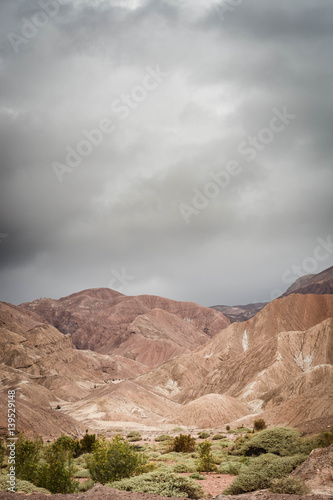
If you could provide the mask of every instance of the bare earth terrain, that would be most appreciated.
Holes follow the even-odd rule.
[[[62,495],[58,494],[52,495],[52,500],[137,500],[165,500],[165,497],[149,494],[121,491],[99,485],[97,485],[86,493],[78,494],[66,494]],[[247,494],[237,495],[237,497],[219,495],[215,496],[216,500],[228,500],[237,498],[239,500],[299,500],[303,499],[310,500],[332,500],[333,496],[329,495],[309,495],[305,496],[295,495],[284,495],[272,494],[264,491]],[[28,495],[17,493],[12,493],[0,491],[0,500],[20,500],[24,499],[35,500],[49,500],[50,495],[36,494]],[[170,500],[176,500],[176,498],[170,498]]]

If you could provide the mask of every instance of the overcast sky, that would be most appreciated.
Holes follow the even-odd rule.
[[[333,4],[331,0],[231,0],[219,3],[208,0],[30,0],[0,0],[1,46],[0,150],[1,158],[0,280],[1,300],[16,303],[43,297],[58,298],[86,288],[111,287],[128,295],[152,294],[209,305],[266,301],[283,292],[298,275],[320,271],[332,265],[331,189],[332,140]]]

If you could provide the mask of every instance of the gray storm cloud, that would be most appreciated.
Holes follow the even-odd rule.
[[[127,294],[148,293],[210,305],[221,303],[231,304],[270,300],[280,288],[282,293],[289,284],[281,277],[296,264],[300,266],[298,273],[318,272],[332,264],[329,239],[331,234],[332,88],[332,2],[303,0],[272,2],[262,0],[213,2],[195,1],[81,1],[47,0],[29,3],[22,1],[0,3],[1,34],[0,55],[1,88],[0,105],[0,129],[1,181],[0,266],[1,300],[17,303],[45,296],[56,298],[86,288],[110,286]],[[327,242],[326,258],[313,258],[320,237]]]

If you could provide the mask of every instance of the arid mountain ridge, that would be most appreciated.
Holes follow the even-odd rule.
[[[64,432],[77,436],[86,427],[102,432],[119,424],[135,427],[184,425],[188,427],[213,428],[229,423],[233,425],[251,424],[259,415],[272,424],[303,426],[308,422],[332,420],[333,384],[333,297],[329,294],[315,294],[291,293],[268,304],[253,317],[243,322],[231,322],[221,312],[192,303],[184,303],[153,296],[128,297],[110,289],[94,289],[80,292],[58,300],[42,299],[16,306],[0,303],[2,406],[0,412],[0,430],[4,434],[6,430],[5,398],[8,388],[18,388],[18,424],[20,429],[54,437]],[[323,281],[329,280],[332,272],[331,267]]]
[[[293,293],[308,294],[333,294],[333,266],[332,266],[317,274],[310,274],[302,276],[295,281],[286,291],[281,297],[287,296]],[[229,306],[223,305],[212,306],[212,308],[221,312],[229,319],[231,323],[236,321],[239,322],[245,321],[251,318],[256,314],[269,303],[267,302],[263,302],[259,303],[255,303],[244,305]]]

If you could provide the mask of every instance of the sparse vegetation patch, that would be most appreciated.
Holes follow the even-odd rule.
[[[145,474],[135,477],[107,484],[107,486],[121,490],[148,493],[170,497],[182,497],[194,499],[198,499],[203,496],[203,492],[200,486],[194,480],[187,477],[180,476],[174,473],[157,471]]]

